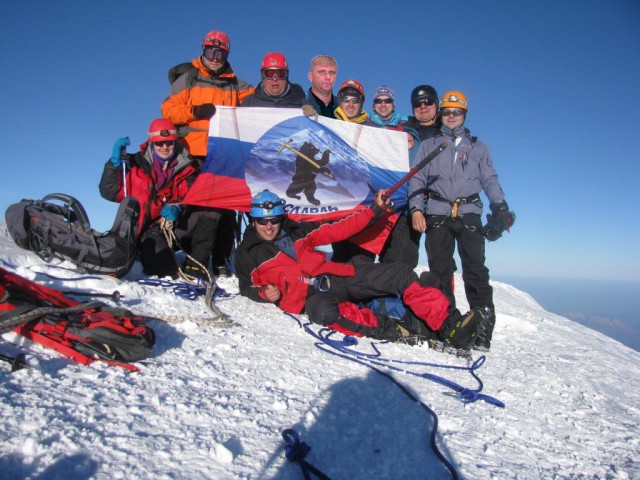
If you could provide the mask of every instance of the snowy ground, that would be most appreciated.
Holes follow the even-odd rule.
[[[23,346],[0,342],[0,353],[13,355],[25,349],[34,368],[10,373],[8,364],[0,363],[0,478],[67,479],[302,479],[299,468],[285,459],[281,430],[293,427],[312,448],[306,459],[334,480],[451,478],[429,446],[433,419],[391,381],[365,365],[317,349],[317,341],[294,320],[270,305],[259,305],[239,296],[236,279],[223,279],[218,284],[233,296],[219,300],[217,305],[239,323],[228,330],[203,327],[191,321],[180,323],[150,322],[159,337],[151,358],[135,374],[97,362],[84,367],[9,332],[5,339]],[[387,371],[413,395],[436,411],[439,421],[437,443],[464,479],[640,478],[640,354],[607,337],[542,309],[530,296],[506,284],[493,282],[498,315],[492,350],[477,373],[485,384],[482,392],[507,404],[503,410],[481,400],[467,405],[444,393],[451,390],[414,373],[434,374],[474,390],[479,387],[468,371],[439,368],[434,365],[466,367],[466,360],[416,346],[377,344],[383,358],[415,363],[392,363],[406,372]],[[140,273],[135,268],[124,281],[111,278],[74,280],[84,274],[49,266],[32,254],[16,247],[0,224],[0,266],[55,288],[122,293],[122,305],[139,314],[197,316],[208,314],[201,299],[194,302],[177,297],[168,289],[137,284]],[[361,340],[354,351],[373,354],[371,342]],[[457,295],[462,310],[465,306],[461,278],[457,278]],[[38,272],[71,279],[54,281]]]

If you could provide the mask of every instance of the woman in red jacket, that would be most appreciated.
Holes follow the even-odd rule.
[[[135,154],[126,154],[126,146],[130,143],[128,137],[118,139],[113,148],[112,157],[106,162],[99,187],[102,197],[110,201],[119,202],[127,195],[135,197],[141,206],[138,227],[138,248],[144,271],[147,275],[172,276],[177,273],[178,268],[173,251],[169,246],[161,230],[159,220],[163,218],[173,223],[175,235],[181,245],[198,263],[186,261],[185,272],[196,276],[204,274],[199,267],[198,262],[208,269],[209,255],[215,240],[220,214],[215,210],[179,205],[197,175],[194,159],[178,143],[177,129],[171,121],[161,118],[153,121],[148,130],[148,141],[140,145],[140,151]]]

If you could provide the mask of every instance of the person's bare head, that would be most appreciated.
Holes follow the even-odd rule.
[[[318,55],[312,58],[308,77],[312,85],[312,90],[316,95],[323,96],[327,96],[331,95],[336,78],[338,69],[336,60],[332,57],[327,55]]]

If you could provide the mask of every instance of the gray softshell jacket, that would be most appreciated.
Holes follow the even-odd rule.
[[[471,137],[470,132],[462,126],[453,131],[443,126],[440,134],[424,140],[420,145],[412,166],[418,163],[445,140],[449,141],[447,148],[409,180],[409,211],[421,210],[428,215],[450,215],[453,207],[448,202],[431,198],[425,203],[427,191],[432,191],[452,202],[459,198],[465,198],[483,191],[491,203],[499,203],[504,201],[504,195],[487,146],[481,141]],[[459,204],[458,215],[473,214],[482,214],[482,203]]]

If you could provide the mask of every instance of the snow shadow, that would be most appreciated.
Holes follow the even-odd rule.
[[[297,424],[291,426],[311,448],[306,460],[334,480],[343,479],[399,479],[450,478],[450,473],[431,449],[431,436],[434,424],[432,416],[418,403],[413,400],[388,378],[372,370],[365,379],[357,378],[340,381],[316,398]],[[302,477],[299,465],[288,461],[273,478],[280,480],[297,480]],[[449,461],[453,460],[439,434],[437,441],[440,450]],[[274,456],[284,457],[284,441]],[[415,398],[420,398],[417,394],[408,389]]]
[[[61,458],[54,463],[50,465],[42,472],[38,474],[36,473],[37,462],[33,463],[24,463],[24,459],[19,455],[14,454],[0,458],[0,477],[10,479],[29,478],[33,480],[50,480],[61,479],[86,480],[94,477],[98,469],[98,463],[85,453],[78,453]]]
[[[159,321],[148,321],[147,323],[154,331],[156,335],[156,341],[152,351],[152,357],[158,357],[170,350],[175,349],[180,349],[184,341],[187,337],[179,331],[171,324]]]

